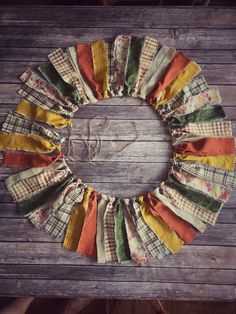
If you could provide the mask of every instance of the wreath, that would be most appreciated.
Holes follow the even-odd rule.
[[[209,224],[214,226],[224,204],[229,198],[232,190],[236,185],[234,170],[235,158],[235,145],[231,122],[227,120],[218,88],[208,86],[204,76],[200,75],[201,67],[184,53],[162,44],[155,38],[144,36],[119,35],[114,38],[87,43],[81,43],[66,49],[59,48],[48,54],[48,61],[40,65],[34,71],[28,68],[20,77],[24,84],[18,92],[22,97],[15,111],[7,114],[1,126],[0,141],[0,148],[3,152],[2,167],[16,167],[25,169],[8,177],[5,182],[8,190],[21,213],[30,220],[33,225],[54,237],[63,237],[63,248],[77,252],[85,256],[96,258],[98,263],[131,261],[139,265],[147,265],[151,258],[159,260],[166,256],[176,253],[185,243],[189,243],[200,233],[204,232]],[[62,152],[62,144],[65,139],[55,129],[66,128],[71,132],[73,116],[79,107],[113,97],[124,97],[126,96],[137,97],[144,101],[160,115],[171,135],[173,152],[172,164],[167,179],[155,189],[140,196],[126,199],[97,192],[72,173],[68,164],[76,160],[76,156],[73,152],[73,138],[69,136],[67,157]],[[101,140],[98,136],[95,146],[91,146],[90,138],[83,139],[87,147],[90,162],[94,162],[101,146]]]

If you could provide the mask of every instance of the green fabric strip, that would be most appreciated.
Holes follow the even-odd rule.
[[[125,226],[125,222],[123,204],[122,204],[120,199],[119,198],[115,200],[114,211],[115,231],[116,252],[119,264],[126,261],[131,260],[127,235]]]

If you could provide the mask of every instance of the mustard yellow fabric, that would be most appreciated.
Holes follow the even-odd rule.
[[[8,134],[4,133],[0,133],[0,150],[18,150],[30,152],[45,153],[49,153],[54,151],[55,150],[61,151],[61,146],[59,143],[58,145],[46,140],[42,137],[37,135],[31,134],[20,134],[14,133]]]
[[[16,112],[28,118],[29,118],[43,122],[55,127],[56,128],[62,128],[68,126],[72,126],[72,122],[71,119],[66,119],[60,115],[52,111],[44,109],[42,107],[35,105],[35,104],[24,99],[21,99],[16,110]]]
[[[108,51],[108,47],[107,43],[103,40],[98,40],[91,44],[91,48],[93,60],[94,74],[94,80],[98,83],[99,87],[100,90],[104,98],[108,98]]]
[[[152,104],[155,109],[159,108],[157,107],[166,103],[171,99],[185,86],[199,73],[200,73],[202,69],[201,68],[198,64],[193,61],[190,61],[186,66],[178,75],[176,79],[169,85],[158,95],[158,99],[156,104]]]
[[[151,213],[151,212],[146,203],[143,196],[140,196],[138,199],[140,205],[141,213],[145,222],[165,245],[173,254],[177,252],[184,244],[183,240],[179,238],[175,232],[171,230],[167,224],[160,218],[154,217]]]
[[[186,155],[177,153],[173,153],[173,157],[176,158],[189,161],[194,161],[212,166],[214,167],[232,171],[233,169],[234,171],[235,163],[235,155],[212,156],[202,156]]]
[[[70,250],[76,251],[77,249],[82,230],[84,222],[85,214],[88,207],[89,200],[91,195],[92,190],[93,191],[92,187],[88,186],[84,194],[84,198],[83,198],[82,202],[76,204],[74,208],[73,209],[72,214],[70,218],[64,240],[63,247]]]

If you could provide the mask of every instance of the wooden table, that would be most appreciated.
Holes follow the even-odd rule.
[[[209,227],[206,233],[200,236],[190,245],[186,245],[179,253],[149,267],[137,267],[129,265],[99,265],[89,259],[81,258],[75,253],[64,250],[61,246],[61,240],[54,240],[49,236],[37,230],[15,210],[15,206],[4,185],[4,179],[14,170],[0,168],[0,296],[29,295],[104,298],[154,298],[188,300],[235,300],[236,268],[236,206],[236,197],[234,193],[222,212],[215,228]],[[225,109],[231,120],[236,121],[235,99],[236,88],[236,9],[222,8],[187,7],[175,8],[153,7],[58,7],[32,6],[28,7],[0,7],[0,56],[1,60],[0,83],[0,115],[10,110],[14,110],[19,99],[17,92],[20,86],[19,76],[27,66],[33,67],[46,60],[46,56],[53,48],[70,46],[80,42],[87,42],[120,34],[149,35],[159,38],[162,43],[173,46],[183,51],[202,65],[204,74],[209,84],[219,86]],[[171,152],[170,138],[159,118],[150,108],[139,100],[127,98],[125,99],[112,99],[82,108],[77,113],[74,123],[74,135],[79,137],[87,132],[88,121],[97,114],[104,114],[111,120],[113,127],[112,131],[106,132],[103,137],[104,142],[100,161],[104,161],[113,153],[135,138],[134,126],[130,121],[136,121],[142,131],[138,141],[113,157],[112,161],[94,165],[88,162],[84,153],[84,147],[81,141],[76,142],[76,149],[82,161],[72,164],[73,171],[81,177],[84,182],[92,184],[98,191],[129,197],[154,189],[165,177],[169,167]],[[100,129],[101,118],[97,123],[96,132]],[[113,140],[116,147],[111,146],[109,140]]]

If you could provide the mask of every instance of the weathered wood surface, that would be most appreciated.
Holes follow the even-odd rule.
[[[128,263],[120,265],[115,264],[99,265],[90,259],[80,257],[75,253],[64,250],[61,246],[61,239],[54,240],[50,236],[34,229],[28,221],[19,214],[4,184],[4,179],[10,174],[19,170],[0,168],[0,295],[34,295],[105,298],[152,298],[194,300],[235,300],[236,274],[236,228],[236,196],[234,192],[223,210],[215,227],[209,227],[207,231],[177,253],[159,262],[152,261],[150,267],[137,267]],[[40,63],[47,60],[46,56],[51,50],[59,46],[63,47],[123,33],[142,35],[153,35],[165,44],[181,49],[202,66],[204,75],[210,85],[219,87],[226,113],[233,122],[235,136],[236,107],[236,9],[223,8],[187,7],[176,8],[134,7],[130,8],[114,7],[103,8],[97,7],[50,7],[39,6],[23,7],[0,7],[0,123],[6,112],[14,110],[20,98],[16,91],[20,88],[19,74],[28,66],[34,67]],[[81,177],[83,181],[94,186],[98,191],[128,197],[141,194],[153,189],[166,177],[170,165],[171,151],[170,137],[162,122],[153,110],[139,99],[113,99],[80,108],[74,120],[73,137],[77,139],[74,145],[80,161],[71,164],[72,171]],[[98,160],[102,164],[90,164],[86,158],[86,151],[80,135],[87,135],[88,121],[97,115],[106,115],[111,121],[111,129],[102,136],[103,142],[102,153]],[[135,130],[132,120],[140,127],[140,134],[138,142],[131,145],[107,163],[107,158],[135,139]],[[93,128],[92,139],[101,131],[104,122],[99,116]],[[66,130],[60,130],[60,135],[67,136]]]

